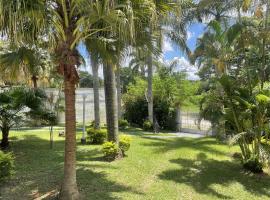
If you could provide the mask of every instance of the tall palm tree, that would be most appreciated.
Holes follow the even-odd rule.
[[[99,1],[94,2],[87,0],[49,0],[45,1],[27,0],[10,1],[0,0],[0,30],[3,35],[18,43],[21,41],[33,43],[40,37],[45,38],[49,40],[50,47],[53,51],[55,56],[55,61],[58,65],[58,73],[64,76],[65,110],[65,124],[66,128],[65,147],[64,178],[60,194],[60,199],[79,199],[79,194],[76,181],[76,136],[75,95],[75,86],[79,79],[76,68],[80,65],[79,53],[76,49],[77,44],[84,39],[100,31],[98,27],[93,28],[90,26],[100,19],[96,14],[95,9],[98,5]],[[120,14],[116,7],[113,15],[116,21],[119,19],[125,20],[125,16]],[[102,31],[111,30],[111,25],[107,23],[107,27],[103,27]]]
[[[156,0],[151,2],[155,5],[155,7],[154,20],[149,23],[147,34],[149,35],[153,44],[149,46],[148,45],[146,64],[147,62],[147,76],[148,86],[147,91],[148,113],[148,117],[149,121],[153,123],[154,122],[153,103],[153,93],[152,89],[153,81],[153,50],[156,45],[157,49],[161,49],[162,31],[162,21],[172,12],[175,5],[175,1],[167,0]]]
[[[95,123],[94,124],[94,128],[99,129],[100,127],[100,114],[99,97],[99,78],[98,73],[99,65],[98,60],[93,53],[92,55],[91,53],[91,63],[93,78],[93,82],[94,100],[94,119]]]
[[[115,23],[117,27],[97,33],[96,35],[89,40],[86,40],[86,45],[90,48],[90,52],[95,51],[100,59],[103,65],[104,83],[105,94],[106,110],[106,115],[108,134],[108,139],[118,144],[118,117],[117,110],[116,87],[115,73],[117,68],[116,66],[119,64],[123,53],[128,46],[133,43],[133,39],[136,31],[133,26],[143,18],[151,17],[150,16],[152,6],[151,2],[147,1],[132,1],[132,4],[128,1],[120,2],[116,1],[112,3],[114,1],[103,1],[98,3],[100,5],[95,7],[97,15],[101,14],[106,17],[104,17],[100,20],[93,26],[103,29],[107,28],[109,22]],[[114,10],[115,7],[120,7],[122,12],[110,12],[110,10]],[[126,16],[125,20],[118,20],[122,15]],[[96,45],[92,45],[95,41]]]
[[[117,101],[118,115],[118,119],[119,121],[122,117],[122,92],[121,77],[121,67],[119,62],[116,67],[116,80],[117,96]]]

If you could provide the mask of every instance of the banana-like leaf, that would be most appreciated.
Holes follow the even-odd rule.
[[[239,140],[247,135],[247,132],[242,132],[240,133],[239,133],[235,135],[230,139],[229,144],[230,145],[232,145],[236,144]]]

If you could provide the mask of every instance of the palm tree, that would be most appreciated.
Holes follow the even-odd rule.
[[[120,63],[118,63],[116,67],[116,80],[117,96],[117,101],[118,115],[118,119],[119,121],[122,117],[122,96],[121,81],[121,70]]]
[[[124,3],[125,7],[121,6],[118,2],[112,3],[112,1],[102,1],[104,2],[99,2],[95,8],[97,15],[101,14],[105,17],[93,26],[103,29],[108,28],[108,23],[112,23],[116,24],[116,28],[112,28],[98,33],[93,37],[85,42],[87,47],[92,49],[90,49],[90,53],[95,52],[97,56],[103,64],[104,84],[105,93],[106,111],[106,115],[108,134],[108,139],[118,144],[118,118],[117,109],[116,86],[115,73],[120,62],[123,52],[129,45],[133,43],[133,39],[136,32],[134,28],[136,24],[141,23],[140,20],[145,19],[150,16],[152,5],[149,1],[133,1],[131,5],[128,1]],[[110,12],[110,10],[114,10],[114,8],[119,6],[122,8],[120,12]],[[123,20],[118,20],[122,15],[127,17]],[[86,44],[89,43],[90,45]]]
[[[18,47],[14,47],[2,50],[2,52],[0,55],[0,68],[6,75],[9,74],[9,78],[13,79],[19,76],[19,74],[23,73],[26,78],[30,75],[30,78],[33,84],[33,88],[37,88],[37,83],[38,77],[43,69],[44,69],[46,61],[45,58],[44,53],[41,49],[33,48],[29,48],[25,46],[22,46]]]
[[[148,113],[148,118],[151,123],[155,122],[154,121],[153,104],[153,93],[152,89],[153,81],[153,55],[155,47],[158,49],[161,49],[162,33],[162,21],[172,12],[175,5],[176,5],[174,1],[166,0],[159,0],[157,1],[153,1],[154,6],[155,4],[155,9],[154,13],[155,19],[149,23],[148,29],[147,33],[151,39],[152,45],[148,46],[146,62],[147,63],[148,85],[147,91]]]
[[[91,56],[91,64],[93,76],[93,82],[94,100],[94,118],[95,122],[94,124],[94,128],[99,129],[100,127],[100,117],[99,100],[99,79],[98,72],[99,64],[97,59],[92,53]]]
[[[3,150],[9,147],[9,133],[10,129],[16,125],[20,124],[21,120],[27,116],[33,117],[37,117],[42,118],[42,116],[46,116],[50,113],[44,108],[44,103],[46,99],[46,94],[39,90],[35,90],[27,88],[21,87],[11,88],[0,93],[0,129],[2,133],[2,138],[0,146]]]
[[[75,86],[79,79],[79,77],[76,69],[80,64],[79,54],[75,47],[82,40],[101,30],[90,26],[99,20],[94,10],[100,1],[94,2],[86,0],[75,1],[73,0],[54,0],[42,1],[28,0],[8,1],[0,0],[0,21],[1,33],[12,40],[18,43],[21,41],[33,43],[40,37],[44,37],[49,40],[50,47],[53,51],[55,55],[55,61],[58,65],[58,73],[64,76],[65,110],[65,124],[66,128],[65,149],[64,178],[60,194],[60,199],[79,199],[79,194],[76,181],[76,136],[75,95]],[[124,16],[117,15],[119,12],[115,9],[115,21]],[[111,30],[111,26],[106,26],[103,30]]]

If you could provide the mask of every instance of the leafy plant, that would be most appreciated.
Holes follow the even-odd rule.
[[[88,136],[89,134],[90,143],[95,144],[102,144],[106,141],[107,137],[107,130],[105,129],[101,129],[89,128],[87,131]]]
[[[8,178],[12,175],[14,167],[14,158],[12,154],[10,153],[5,153],[2,151],[0,151],[0,181],[2,181]]]
[[[124,129],[128,128],[129,124],[127,120],[125,119],[121,119],[117,122],[119,123],[119,127],[120,129]]]
[[[119,147],[122,152],[123,156],[124,155],[126,154],[124,153],[128,151],[130,147],[131,137],[126,135],[121,135],[120,138],[119,143]]]
[[[47,97],[45,93],[41,90],[37,89],[32,89],[20,87],[16,88],[12,88],[5,90],[0,93],[0,127],[2,132],[2,136],[1,147],[6,149],[9,145],[9,130],[14,126],[20,124],[27,119],[43,120],[45,122],[52,124],[54,124],[56,120],[54,116],[51,112],[47,110],[44,104]]]
[[[143,130],[148,131],[152,131],[153,129],[153,123],[148,120],[145,120],[143,124]]]
[[[111,142],[106,142],[102,145],[102,149],[104,156],[104,158],[109,161],[112,161],[116,159],[119,153],[119,149],[117,145],[115,143]]]

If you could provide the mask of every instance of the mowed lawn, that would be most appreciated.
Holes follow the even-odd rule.
[[[252,175],[243,171],[239,162],[230,158],[233,152],[237,151],[236,147],[230,148],[226,145],[217,143],[214,138],[157,138],[147,138],[143,132],[136,130],[128,130],[128,134],[132,135],[132,142],[130,150],[125,158],[111,163],[103,161],[102,157],[101,146],[97,145],[87,145],[83,146],[78,143],[82,134],[78,131],[77,170],[78,185],[82,199],[108,200],[112,199],[137,200],[141,199],[166,200],[205,200],[218,199],[259,200],[270,199],[270,179],[268,175]],[[64,138],[58,137],[56,131],[54,137],[55,141],[53,150],[49,149],[49,134],[47,129],[39,130],[15,131],[11,133],[12,142],[11,144],[16,158],[16,172],[11,180],[0,186],[0,199],[7,200],[13,200],[34,199],[41,196],[48,199],[59,190],[63,174],[64,148]]]

